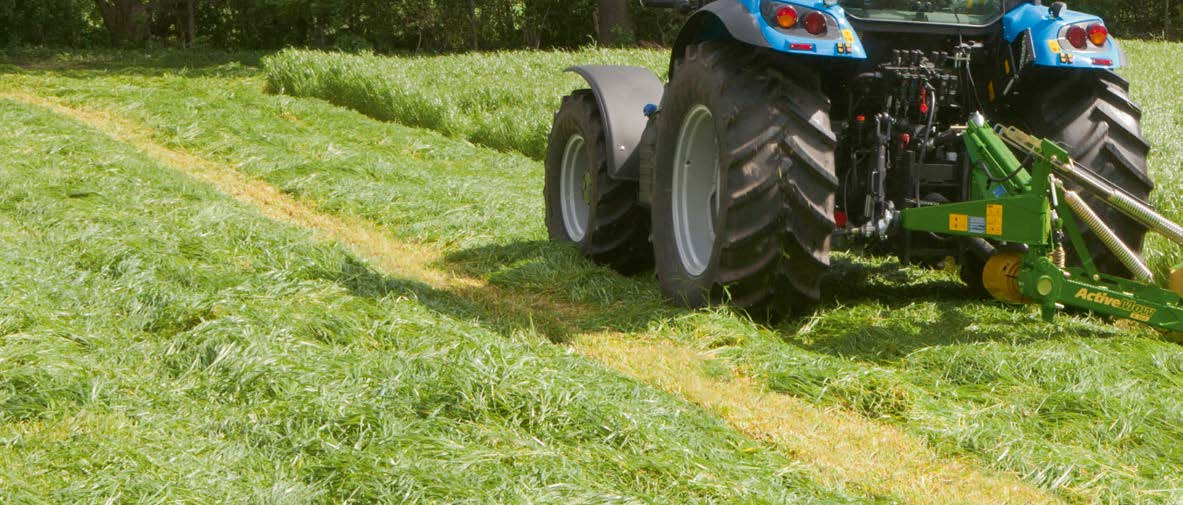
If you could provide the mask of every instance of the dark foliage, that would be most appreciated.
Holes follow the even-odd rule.
[[[637,0],[628,0],[630,32],[600,31],[596,0],[0,0],[0,44],[79,47],[117,45],[192,45],[232,49],[272,49],[290,46],[358,50],[431,52],[515,48],[573,48],[597,41],[601,33],[613,33],[612,42],[626,45],[650,43],[669,44],[684,17],[668,10],[643,8]],[[1159,0],[1149,3],[1132,0],[1085,0],[1069,2],[1072,9],[1096,13],[1105,18],[1115,36],[1130,38],[1179,38],[1181,31],[1175,28],[1183,18],[1183,0]]]
[[[92,16],[96,15],[94,0],[0,0],[0,43],[7,46],[24,45],[87,46],[106,41],[106,36],[96,25]]]

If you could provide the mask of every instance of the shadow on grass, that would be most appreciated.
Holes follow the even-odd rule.
[[[530,307],[526,320],[534,324],[558,317],[558,325],[579,333],[602,331],[636,332],[646,330],[653,321],[688,313],[686,309],[665,303],[651,272],[630,276],[623,276],[605,267],[595,265],[578,256],[572,247],[543,240],[533,240],[468,248],[446,255],[439,266],[459,276],[486,280],[489,289],[496,294],[516,297]],[[468,293],[478,298],[488,298],[476,293]]]
[[[494,324],[497,330],[508,333],[520,328],[516,323],[524,314],[512,314],[507,317],[492,317],[483,305],[458,293],[439,289],[420,281],[395,277],[376,270],[370,265],[352,256],[348,256],[338,270],[320,271],[316,277],[337,283],[342,286],[355,296],[376,299],[392,296],[413,298],[424,306],[442,315],[458,319],[470,320],[474,319]],[[563,337],[564,335],[547,336],[553,339]]]
[[[1039,323],[1030,306],[1014,306],[979,296],[950,274],[942,274],[920,268],[906,268],[897,261],[889,260],[835,257],[823,287],[823,301],[810,317],[785,320],[776,328],[783,340],[810,351],[881,364],[898,360],[921,348],[987,342],[1024,343],[1046,340],[1053,337],[1056,327]],[[1079,325],[1070,329],[1075,335],[1088,338],[1107,338],[1120,332],[1115,329]]]
[[[1029,307],[1018,307],[979,297],[952,275],[916,267],[905,267],[894,259],[866,258],[843,254],[832,257],[831,270],[823,282],[822,301],[808,313],[790,316],[778,321],[754,320],[777,333],[784,342],[815,352],[876,363],[895,361],[920,348],[981,342],[1021,343],[1048,340],[1058,328],[1040,323]],[[583,260],[569,247],[544,241],[525,241],[472,248],[447,255],[443,266],[459,274],[484,279],[508,293],[525,298],[555,300],[585,308],[578,317],[568,321],[574,331],[642,331],[659,322],[690,313],[665,301],[651,272],[628,278]],[[1083,338],[1107,338],[1119,333],[1118,329],[1074,324],[1069,331]],[[537,320],[546,318],[545,308],[541,307],[531,315]]]
[[[572,334],[600,331],[636,331],[643,328],[653,317],[670,315],[685,310],[661,306],[659,311],[612,311],[615,302],[586,304],[554,302],[551,296],[562,297],[545,289],[533,290],[519,285],[493,282],[486,284],[460,285],[442,289],[417,280],[395,277],[379,271],[363,261],[350,256],[337,269],[318,271],[313,277],[338,283],[355,296],[378,299],[392,296],[413,298],[425,307],[446,317],[474,322],[504,335],[512,335],[519,332],[539,334],[556,343],[568,341]],[[596,275],[611,282],[640,282],[621,277],[592,266],[587,267],[596,270]],[[471,262],[455,265],[472,267]]]
[[[870,361],[890,361],[921,347],[981,341],[1015,341],[1008,324],[1027,315],[993,302],[975,297],[963,284],[949,276],[901,266],[897,261],[865,260],[836,256],[823,286],[823,300],[810,315],[791,316],[779,321],[754,320],[778,333],[785,342],[816,352]],[[502,292],[527,299],[552,300],[582,308],[577,317],[561,321],[573,331],[641,331],[652,326],[655,321],[668,320],[691,312],[665,302],[651,273],[628,278],[581,260],[570,247],[543,241],[526,241],[466,249],[446,256],[443,266],[460,275],[485,279]],[[535,322],[549,318],[548,307],[540,306],[516,318]],[[826,319],[824,332],[813,326],[818,316]]]

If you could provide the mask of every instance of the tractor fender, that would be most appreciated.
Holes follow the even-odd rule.
[[[785,53],[835,58],[860,60],[866,58],[866,53],[857,34],[849,22],[843,8],[838,4],[828,5],[821,0],[726,0],[709,2],[690,16],[679,32],[673,47],[670,69],[672,77],[674,67],[688,45],[712,40],[731,39],[751,46],[766,48]],[[777,5],[790,5],[804,12],[811,10],[819,11],[826,15],[829,28],[826,33],[816,36],[805,33],[801,28],[783,29],[770,25],[762,11]]]
[[[1087,41],[1084,49],[1077,49],[1068,42],[1065,35],[1068,28],[1074,24],[1083,28],[1093,24],[1105,25],[1100,17],[1063,8],[1059,16],[1053,16],[1047,6],[1023,3],[1005,13],[1002,19],[1004,40],[1013,45],[1017,40],[1022,39],[1020,64],[1032,63],[1039,66],[1069,68],[1117,69],[1124,64],[1124,54],[1117,40],[1110,36],[1100,48]]]
[[[638,180],[639,165],[637,148],[648,121],[645,110],[648,105],[659,106],[665,89],[662,82],[652,71],[640,67],[601,65],[570,66],[566,71],[577,73],[588,82],[596,98],[604,125],[607,144],[612,152],[608,158],[609,174],[612,178],[622,180]]]
[[[716,1],[707,4],[692,15],[684,24],[677,37],[673,47],[673,54],[680,54],[687,45],[703,41],[729,38],[757,47],[772,47],[763,35],[757,18],[737,1]]]

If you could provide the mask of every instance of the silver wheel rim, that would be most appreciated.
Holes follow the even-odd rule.
[[[682,265],[688,273],[694,276],[701,275],[707,268],[710,262],[716,236],[715,225],[719,211],[718,193],[720,172],[718,167],[719,149],[712,113],[705,105],[695,105],[683,120],[677,139],[672,178],[672,207],[675,240]]]
[[[588,159],[584,138],[578,134],[573,134],[568,140],[564,150],[560,174],[561,211],[564,225],[568,235],[572,240],[578,242],[582,240],[586,233],[587,222],[590,211],[590,185],[588,179]]]

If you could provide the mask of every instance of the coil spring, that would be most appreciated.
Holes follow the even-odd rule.
[[[1057,245],[1052,251],[1051,255],[1051,259],[1053,263],[1057,267],[1062,269],[1066,267],[1066,252],[1065,248],[1061,245]]]
[[[1065,199],[1069,206],[1086,226],[1093,231],[1095,235],[1114,255],[1117,259],[1133,273],[1138,280],[1145,282],[1153,282],[1153,274],[1141,261],[1117,236],[1082,199],[1075,191],[1064,191]]]

